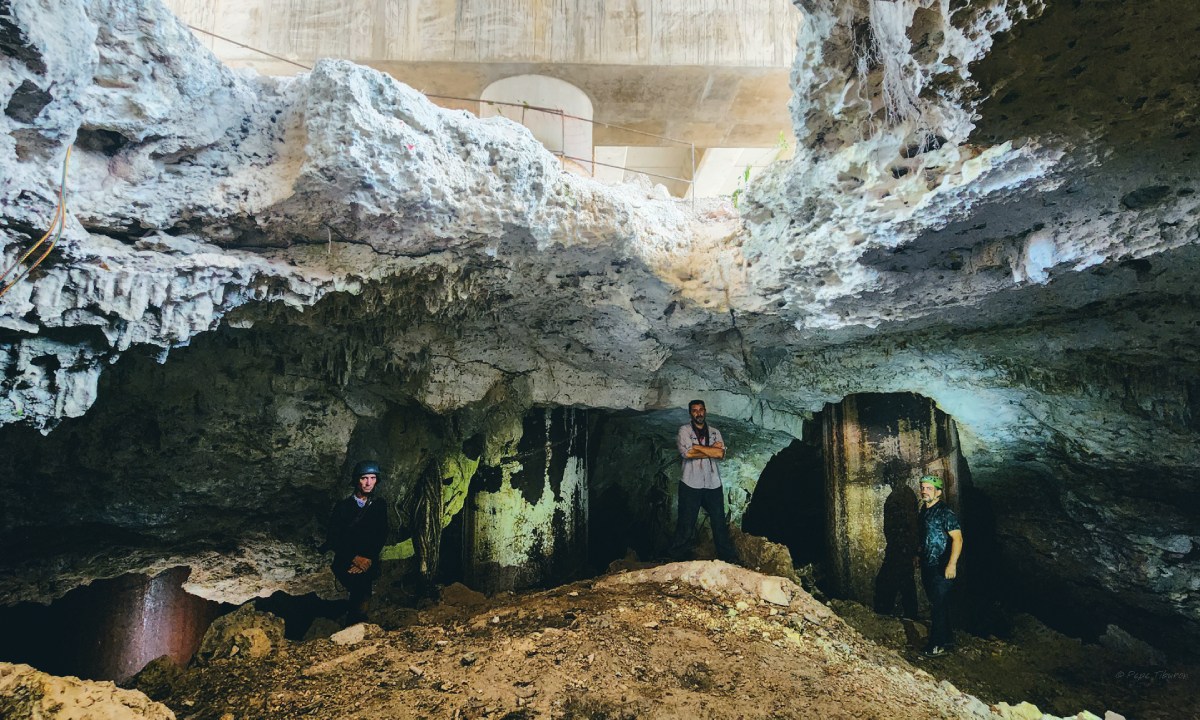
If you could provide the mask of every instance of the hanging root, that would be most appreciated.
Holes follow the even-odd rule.
[[[921,74],[910,62],[911,44],[906,31],[914,13],[905,0],[870,0],[870,23],[875,55],[882,72],[882,92],[888,120],[893,125],[918,117],[920,113],[918,98],[922,82]]]

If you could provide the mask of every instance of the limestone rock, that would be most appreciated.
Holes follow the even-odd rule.
[[[60,566],[53,568],[42,567],[35,556],[15,562],[11,576],[0,579],[0,592],[11,601],[48,601],[96,578],[113,578],[130,572],[153,576],[173,567],[188,566],[192,571],[182,588],[190,593],[217,602],[239,604],[280,591],[301,595],[312,592],[327,598],[339,597],[343,592],[329,571],[327,558],[308,545],[253,534],[244,537],[232,546],[175,553],[151,547],[127,548],[98,558],[92,553],[67,551],[60,556]],[[214,521],[203,521],[210,531],[218,527]]]
[[[786,607],[790,605],[792,595],[783,578],[774,577],[770,578],[766,578],[761,581],[758,596],[763,600],[770,603]]]
[[[42,720],[174,720],[175,714],[163,705],[152,701],[139,691],[120,689],[110,682],[85,681],[72,677],[56,677],[22,664],[0,663],[0,716],[16,720],[22,718]]]
[[[798,585],[802,583],[793,565],[790,552],[786,546],[746,533],[734,528],[731,532],[731,537],[744,565],[767,575],[785,578]]]
[[[170,656],[164,655],[149,662],[135,675],[124,684],[147,695],[151,700],[160,701],[171,695],[183,676],[183,670]]]
[[[1101,720],[1096,715],[1087,711],[1082,711],[1078,714],[1060,718],[1043,712],[1035,705],[1026,701],[1014,706],[1004,702],[999,702],[993,708],[1002,720]]]
[[[328,637],[334,644],[346,646],[351,646],[357,644],[374,635],[378,634],[382,630],[376,625],[365,623],[356,623]]]
[[[202,665],[225,659],[260,659],[285,648],[284,621],[271,614],[256,611],[251,604],[247,604],[232,613],[220,617],[211,624],[196,653],[194,661]]]
[[[792,582],[783,578],[764,576],[756,572],[718,561],[691,561],[674,563],[606,576],[596,583],[596,588],[647,582],[670,584],[683,583],[697,587],[731,604],[764,601],[783,606],[790,606],[793,602],[800,601],[812,606],[823,617],[832,617],[831,613]]]

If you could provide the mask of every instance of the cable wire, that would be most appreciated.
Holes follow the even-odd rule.
[[[64,159],[60,185],[58,204],[50,226],[46,233],[21,256],[0,274],[0,282],[7,278],[13,270],[24,263],[46,240],[53,232],[54,238],[34,263],[24,270],[0,290],[0,298],[45,260],[61,237],[65,226],[66,204],[66,186],[70,156],[73,146],[68,146]]]

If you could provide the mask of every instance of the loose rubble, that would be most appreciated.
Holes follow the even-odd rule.
[[[1032,710],[1018,701],[992,706],[919,668],[900,654],[872,643],[793,583],[716,561],[699,561],[644,568],[520,596],[505,594],[481,602],[460,588],[449,588],[440,602],[406,617],[405,623],[385,630],[369,624],[353,625],[334,636],[290,645],[288,651],[254,659],[224,658],[191,668],[166,701],[183,718],[333,717],[562,718],[953,718],[1026,720]],[[1092,720],[1096,717],[1083,711],[1070,717]],[[781,591],[789,600],[777,605]]]

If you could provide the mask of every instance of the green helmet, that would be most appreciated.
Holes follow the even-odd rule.
[[[939,490],[943,490],[943,480],[937,476],[931,475],[926,475],[919,480],[920,484],[928,484]]]

